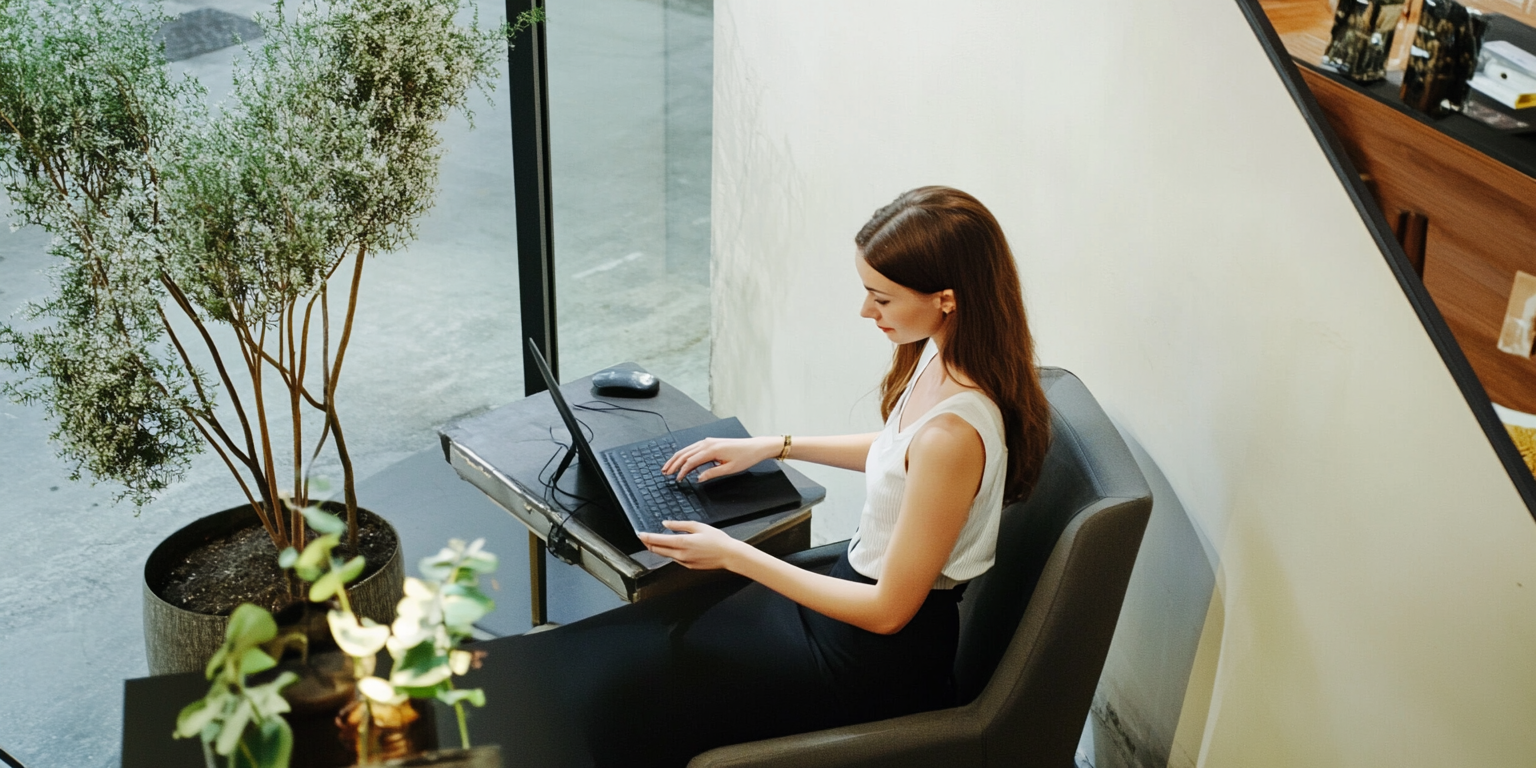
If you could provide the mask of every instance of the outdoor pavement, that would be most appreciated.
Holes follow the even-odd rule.
[[[639,362],[702,402],[708,404],[709,66],[712,22],[707,3],[653,0],[555,0],[548,25],[560,348],[563,378],[575,378],[621,360]],[[497,577],[498,611],[486,625],[500,634],[528,628],[525,539],[514,521],[457,478],[442,459],[436,426],[522,397],[509,123],[504,82],[487,98],[477,96],[474,130],[458,115],[446,127],[440,198],[411,247],[368,262],[354,335],[338,396],[364,504],[395,520],[407,544],[407,567],[450,537],[488,536],[504,563]],[[140,614],[142,561],[165,536],[194,519],[241,502],[240,493],[215,455],[200,456],[185,477],[142,511],[114,502],[115,488],[69,481],[70,465],[55,455],[42,409],[0,400],[0,694],[0,746],[29,767],[103,768],[118,765],[123,679],[146,675]],[[45,232],[0,230],[0,312],[9,317],[25,302],[48,293]],[[550,559],[552,619],[571,621],[618,603],[606,587]],[[236,48],[226,48],[175,63],[173,68],[199,78],[215,97],[227,91]],[[166,4],[173,14],[207,7],[249,18],[269,5],[255,0],[216,0],[205,4]],[[481,2],[482,24],[501,20],[501,3]]]

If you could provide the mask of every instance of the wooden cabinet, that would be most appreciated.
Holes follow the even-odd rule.
[[[1481,382],[1494,403],[1536,414],[1536,359],[1501,352],[1496,343],[1517,269],[1536,274],[1536,175],[1536,136],[1498,136],[1492,149],[1477,146],[1477,133],[1463,124],[1436,122],[1380,95],[1388,88],[1365,89],[1309,66],[1319,59],[1331,16],[1324,0],[1280,0],[1262,3],[1293,56],[1301,62],[1303,76],[1349,156],[1371,190]],[[1500,2],[1498,10],[1508,12],[1523,4]],[[1459,115],[1444,120],[1469,121]]]

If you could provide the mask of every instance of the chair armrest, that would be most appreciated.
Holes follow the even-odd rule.
[[[825,574],[848,548],[848,540],[844,540],[790,554],[784,557],[784,561],[801,568]]]
[[[694,757],[687,768],[828,768],[852,766],[881,766],[885,768],[923,768],[936,765],[987,765],[982,720],[970,706],[911,715],[880,721],[717,748]]]

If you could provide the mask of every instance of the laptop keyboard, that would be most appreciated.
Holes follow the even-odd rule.
[[[628,496],[632,508],[645,524],[640,530],[656,533],[670,532],[661,523],[665,520],[681,520],[704,521],[703,508],[696,496],[686,484],[679,484],[661,472],[661,467],[678,450],[675,441],[669,437],[662,437],[655,440],[604,452],[601,457],[625,480],[620,484],[620,491]]]

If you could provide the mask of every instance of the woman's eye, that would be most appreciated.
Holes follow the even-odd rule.
[[[882,306],[889,304],[889,300],[875,299],[875,303]]]

